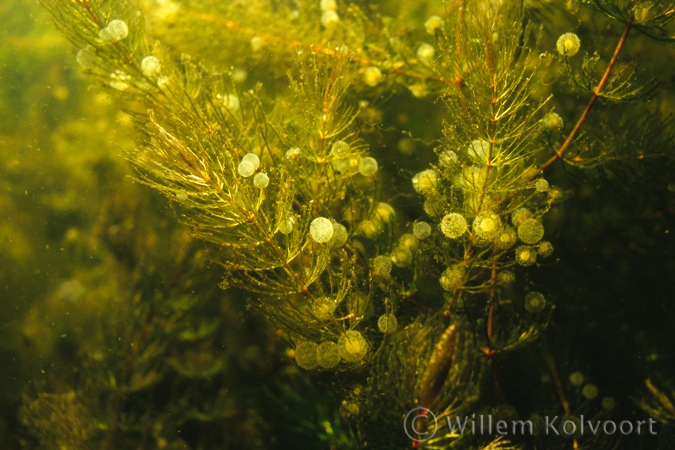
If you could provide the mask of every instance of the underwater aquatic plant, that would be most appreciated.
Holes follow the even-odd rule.
[[[325,0],[309,2],[142,2],[138,11],[128,2],[41,0],[75,48],[82,70],[124,103],[135,127],[137,147],[124,153],[136,171],[135,179],[165,195],[193,236],[204,241],[212,262],[223,268],[223,288],[235,287],[250,296],[248,304],[276,326],[289,349],[285,356],[302,370],[299,376],[329,377],[355,433],[352,443],[369,448],[407,447],[400,420],[411,407],[429,408],[442,418],[471,413],[474,407],[506,403],[497,361],[541,338],[551,320],[555,299],[530,289],[530,273],[554,252],[546,216],[561,200],[556,164],[590,168],[630,158],[625,148],[607,144],[603,128],[586,126],[598,98],[613,102],[648,98],[629,72],[612,72],[632,26],[654,35],[667,25],[672,14],[652,15],[617,2],[595,2],[610,19],[625,22],[626,29],[599,79],[588,55],[577,68],[574,56],[583,50],[578,35],[566,32],[555,42],[539,30],[548,19],[536,13],[544,7],[540,2],[455,2],[443,12],[426,1],[410,22],[403,11],[396,19],[357,4]],[[408,131],[405,107],[391,118],[378,105],[380,99],[409,92],[427,108],[440,99],[444,123],[426,123],[424,132]],[[426,444],[426,448],[506,448],[508,439],[461,436],[445,428]],[[382,142],[392,130],[412,138],[397,147],[406,150],[432,136],[438,163],[429,152],[415,164]],[[185,377],[216,373],[222,366],[207,348],[183,365],[171,359],[173,368]],[[556,77],[565,70],[581,93],[589,92],[590,101],[582,111],[558,94]],[[665,138],[649,149],[658,158],[672,141]],[[23,422],[39,428],[31,416],[41,409],[28,407]],[[117,391],[122,405],[131,380]],[[558,5],[555,21],[564,21],[564,5]],[[332,431],[331,419],[321,422],[328,436]],[[194,414],[195,420],[207,422],[206,413]],[[578,120],[567,130],[565,122],[576,115]],[[584,388],[585,399],[593,400],[592,389]],[[584,49],[594,42],[584,36]]]

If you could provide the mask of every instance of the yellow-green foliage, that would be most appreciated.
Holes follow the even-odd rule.
[[[48,163],[63,184],[39,195],[53,214],[72,214],[72,221],[64,220],[56,243],[77,265],[62,268],[57,286],[41,288],[18,325],[32,352],[44,361],[29,368],[37,379],[24,395],[18,418],[43,448],[218,448],[219,439],[229,445],[265,449],[264,401],[249,406],[242,383],[257,373],[276,373],[280,386],[261,389],[260,397],[280,390],[287,401],[314,405],[315,418],[299,420],[321,445],[403,448],[411,444],[402,432],[401,417],[417,405],[432,410],[440,418],[470,414],[497,401],[508,412],[495,360],[542,338],[553,317],[556,298],[533,288],[528,278],[539,266],[556,264],[546,215],[560,207],[565,193],[555,184],[562,167],[619,167],[652,158],[671,163],[672,136],[664,116],[673,108],[665,101],[655,108],[639,101],[656,98],[658,85],[625,61],[626,48],[637,51],[635,27],[643,39],[673,40],[668,31],[673,11],[651,3],[597,0],[593,8],[568,1],[363,2],[254,0],[39,0],[70,44],[82,79],[73,82],[74,99],[69,100],[87,118],[59,117],[59,128],[42,133],[37,144],[49,147]],[[288,387],[304,377],[330,377],[343,419]],[[513,448],[508,440],[458,435],[442,428],[427,448]],[[29,265],[45,238],[25,236],[16,223],[0,222],[3,234],[20,244],[7,247],[9,258]],[[573,32],[577,22],[619,23],[620,31],[611,43],[602,31]],[[0,197],[3,209],[19,211],[19,183]],[[33,188],[17,164],[5,158],[3,173],[20,173],[26,191]],[[243,298],[266,322],[240,317]],[[70,92],[65,83],[55,83],[54,97],[64,103]],[[55,353],[67,352],[71,367],[53,371],[48,364],[64,364]],[[18,148],[22,140],[3,129],[8,148]],[[90,93],[77,90],[77,83],[94,82]],[[230,438],[208,427],[236,429]],[[639,137],[626,131],[631,123],[645,132]],[[564,395],[560,396],[565,414],[571,413]],[[647,412],[664,415],[645,402]]]

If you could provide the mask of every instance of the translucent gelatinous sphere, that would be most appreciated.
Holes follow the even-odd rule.
[[[413,256],[411,251],[409,248],[398,245],[392,252],[391,259],[394,264],[398,267],[407,267],[411,265],[413,260]]]
[[[332,238],[334,231],[333,225],[329,219],[322,217],[314,219],[311,223],[310,228],[310,235],[315,242],[322,243],[326,243]]]
[[[295,218],[292,216],[290,216],[281,221],[279,225],[279,231],[283,234],[287,235],[291,233],[295,222]]]
[[[561,35],[558,39],[556,45],[557,50],[559,54],[566,57],[570,57],[575,55],[579,51],[580,47],[580,40],[578,36],[574,33],[569,32]]]
[[[340,20],[338,15],[335,11],[331,10],[326,10],[328,11],[323,12],[320,21],[323,26],[327,28],[339,22],[339,20]]]
[[[429,17],[425,24],[425,29],[428,34],[434,35],[437,30],[443,27],[444,21],[440,16],[434,15]]]
[[[526,220],[522,222],[518,228],[518,236],[524,243],[529,244],[535,244],[541,240],[544,234],[544,228],[541,222],[537,219],[532,218]]]
[[[508,226],[504,226],[501,233],[495,242],[498,248],[503,249],[507,249],[512,247],[516,243],[517,239],[517,233],[512,227]]]
[[[341,224],[333,221],[333,227],[334,231],[333,236],[330,241],[331,245],[337,248],[344,246],[348,238],[348,233],[346,228]]]
[[[368,352],[368,344],[366,340],[360,332],[353,330],[347,330],[338,340],[338,345],[341,358],[348,362],[357,362],[362,360]]]
[[[128,36],[128,28],[127,24],[123,21],[118,19],[114,19],[109,22],[107,26],[99,31],[99,37],[103,42],[108,43],[113,43],[122,40]]]
[[[255,171],[259,168],[260,164],[260,160],[258,156],[256,154],[252,153],[247,153],[242,159],[242,161],[246,161],[252,164],[253,165]]]
[[[457,213],[449,213],[443,217],[439,227],[443,235],[452,239],[456,239],[465,233],[468,227],[466,220],[461,214]]]
[[[525,310],[531,313],[536,313],[540,312],[545,308],[546,304],[546,300],[543,294],[534,291],[528,293],[525,298],[524,305]]]
[[[238,165],[237,170],[240,176],[247,178],[251,176],[255,172],[255,168],[253,164],[251,162],[247,161],[243,161]]]
[[[525,208],[520,208],[516,210],[511,214],[511,221],[514,226],[519,227],[524,221],[533,217],[533,213],[529,209]]]
[[[341,358],[338,345],[335,342],[327,341],[319,345],[316,351],[316,360],[319,366],[327,369],[335,367],[339,363]]]
[[[391,272],[392,268],[392,262],[390,257],[385,255],[379,255],[373,259],[373,276],[383,278],[388,278]]]
[[[454,292],[461,284],[463,280],[464,268],[459,264],[448,268],[441,274],[439,281],[443,289],[447,291]]]
[[[337,303],[330,297],[323,296],[316,298],[310,307],[312,312],[316,318],[325,321],[329,320],[333,318]]]
[[[268,175],[262,172],[260,172],[254,176],[253,183],[255,187],[259,189],[263,189],[267,187],[269,184],[269,179]]]
[[[297,365],[306,370],[310,370],[317,367],[317,352],[318,346],[315,342],[309,341],[301,341],[297,346],[295,350],[295,358]]]
[[[549,184],[547,180],[543,178],[539,178],[535,183],[535,190],[538,192],[547,192],[549,188]]]
[[[414,224],[413,229],[413,234],[417,239],[422,240],[426,239],[431,235],[432,229],[430,225],[426,222],[421,221]]]
[[[512,285],[515,281],[515,274],[511,271],[505,270],[498,272],[497,279],[497,284],[503,286],[508,286]]]
[[[430,62],[434,57],[436,52],[435,48],[431,45],[427,43],[422,43],[418,48],[416,52],[419,59],[424,62]]]
[[[563,119],[555,112],[551,112],[546,115],[542,120],[544,127],[550,131],[562,129],[564,125]]]
[[[381,332],[387,334],[392,333],[398,328],[398,323],[397,319],[394,315],[389,313],[383,315],[378,318],[378,328]]]
[[[322,12],[329,11],[333,11],[337,10],[337,5],[336,0],[321,0],[320,3],[320,8]]]
[[[378,163],[374,158],[370,157],[364,157],[359,160],[358,165],[358,170],[360,174],[364,176],[369,177],[377,173],[378,169]]]
[[[158,58],[154,56],[146,56],[141,62],[141,71],[145,76],[154,80],[158,77],[161,71],[161,64]]]
[[[536,261],[536,257],[537,253],[534,247],[527,245],[522,245],[517,247],[515,251],[515,257],[516,263],[520,265],[525,267],[533,265]]]
[[[348,156],[350,151],[350,145],[344,141],[339,140],[332,144],[330,153],[332,157],[339,158],[344,158]]]
[[[548,258],[553,253],[554,249],[553,245],[548,241],[541,241],[537,248],[537,254],[543,258]]]
[[[363,75],[363,81],[367,86],[374,87],[381,83],[383,79],[383,76],[379,68],[371,66],[365,69]]]
[[[582,395],[588,400],[592,400],[597,397],[597,396],[599,392],[597,386],[593,384],[587,384],[582,390]]]
[[[476,216],[473,222],[472,227],[474,233],[478,239],[486,241],[491,241],[495,239],[500,235],[502,227],[502,222],[500,216],[491,211],[483,211]]]
[[[375,209],[374,214],[381,222],[389,224],[395,216],[395,211],[393,207],[387,203],[383,202],[379,202]]]
[[[408,233],[404,233],[399,239],[399,246],[408,249],[412,251],[413,250],[418,246],[419,242],[417,238],[412,234]]]
[[[438,181],[438,175],[434,170],[428,169],[418,173],[413,177],[412,181],[413,187],[416,192],[428,195],[432,193],[436,192]]]

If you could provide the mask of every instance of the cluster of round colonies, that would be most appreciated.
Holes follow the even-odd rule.
[[[381,332],[385,334],[393,333],[398,327],[398,321],[394,314],[388,313],[389,314],[384,314],[378,318],[378,327]]]
[[[149,78],[153,80],[157,78],[161,71],[161,64],[158,58],[154,56],[145,56],[141,62],[141,70],[144,75]]]
[[[412,179],[413,188],[414,188],[416,192],[427,195],[434,193],[436,191],[438,182],[438,174],[434,170],[428,169],[423,171],[416,174]]]
[[[378,170],[378,165],[377,161],[373,158],[368,156],[369,157],[364,157],[359,160],[358,165],[358,170],[360,174],[364,176],[369,177],[375,174]]]
[[[113,43],[122,40],[128,36],[128,28],[127,24],[123,21],[118,19],[114,19],[109,22],[107,26],[99,31],[99,38],[105,43]]]
[[[260,161],[258,156],[253,153],[247,153],[242,159],[237,169],[239,175],[245,178],[250,177],[257,170],[260,165]]]
[[[441,274],[441,276],[439,280],[442,288],[447,291],[454,292],[458,286],[462,284],[464,273],[464,268],[460,263],[448,268]]]
[[[360,332],[353,330],[348,330],[339,338],[337,343],[340,357],[345,361],[354,363],[362,360],[368,352],[368,344],[366,340]]]
[[[527,294],[525,298],[524,305],[525,310],[531,313],[536,313],[540,312],[545,308],[546,304],[546,300],[543,294],[534,291]]]
[[[385,255],[379,255],[373,259],[373,277],[388,278],[391,272],[392,268],[392,262],[390,257]]]
[[[334,228],[332,223],[328,218],[320,217],[313,220],[310,225],[310,235],[315,242],[320,243],[326,243],[330,241],[334,233]]]
[[[483,211],[476,216],[473,222],[472,227],[476,237],[481,240],[487,241],[491,241],[495,239],[500,235],[502,227],[502,221],[498,214],[492,211]]]
[[[557,50],[559,54],[566,57],[570,57],[575,55],[579,51],[580,47],[580,40],[576,34],[569,32],[561,35],[558,39],[556,45]]]
[[[543,237],[544,233],[544,228],[542,224],[539,220],[534,218],[530,218],[523,221],[518,227],[518,236],[524,243],[529,244],[535,244],[540,241]]]
[[[468,227],[466,219],[461,214],[457,213],[449,213],[442,218],[440,225],[440,229],[443,234],[448,238],[455,239],[459,237],[465,233]]]

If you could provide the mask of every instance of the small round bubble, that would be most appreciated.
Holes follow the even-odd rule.
[[[422,240],[426,239],[431,235],[432,229],[430,225],[426,222],[421,221],[417,222],[413,225],[413,234],[417,239]]]
[[[253,183],[255,187],[259,189],[263,189],[267,187],[269,184],[269,179],[268,175],[262,172],[260,172],[255,175],[253,179]]]
[[[311,223],[310,228],[310,235],[315,242],[322,243],[326,243],[332,238],[334,231],[333,225],[329,219],[322,217],[314,219]]]
[[[358,169],[360,174],[364,176],[369,177],[375,174],[378,170],[378,163],[374,158],[370,157],[364,157],[359,160],[358,165]]]
[[[378,328],[381,332],[387,334],[392,333],[398,328],[398,323],[397,319],[394,314],[388,314],[381,315],[378,319]]]
[[[545,308],[546,304],[546,300],[543,294],[534,291],[527,294],[525,298],[524,305],[525,310],[531,313],[536,313],[540,312]]]
[[[328,369],[335,367],[340,361],[340,354],[338,345],[335,342],[327,341],[319,345],[316,351],[316,360],[319,366]]]
[[[295,350],[295,358],[297,365],[306,370],[310,370],[317,367],[317,352],[318,346],[315,342],[309,341],[303,341],[298,344]]]

